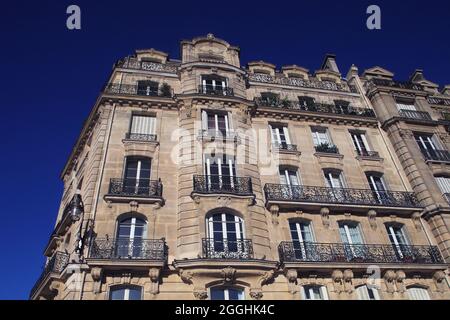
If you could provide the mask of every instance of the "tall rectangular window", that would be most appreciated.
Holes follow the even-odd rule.
[[[400,110],[417,111],[417,110],[413,102],[397,101],[396,100],[396,105],[398,110],[400,111]]]
[[[130,139],[148,140],[152,140],[156,139],[155,132],[156,134],[156,117],[152,116],[140,115],[132,115],[130,131],[129,136]]]
[[[450,194],[450,178],[448,177],[440,176],[436,176],[435,179],[440,189],[443,194]]]
[[[324,173],[325,180],[327,187],[332,188],[345,188],[345,183],[344,178],[342,172],[338,171],[329,170],[325,170]]]
[[[312,135],[314,146],[316,147],[320,145],[325,144],[332,145],[331,137],[330,136],[327,128],[317,127],[313,127],[312,130]]]
[[[370,154],[370,147],[366,138],[365,133],[357,131],[353,131],[351,132],[350,132],[355,149],[358,155],[363,156],[369,156]]]
[[[277,147],[280,148],[287,149],[287,146],[291,144],[291,140],[289,135],[289,131],[287,126],[282,124],[270,124],[269,127],[271,132],[272,144]]]
[[[158,94],[159,83],[154,81],[146,80],[141,80],[137,82],[137,94],[140,95],[153,96],[157,96]]]
[[[224,137],[229,136],[232,129],[231,112],[215,112],[203,110],[202,113],[202,130],[208,134],[208,136],[216,136],[220,135]]]

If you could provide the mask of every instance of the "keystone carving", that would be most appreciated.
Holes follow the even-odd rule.
[[[150,292],[150,293],[155,295],[159,293],[159,285],[160,269],[156,268],[151,268],[149,271],[149,276],[151,281]]]
[[[350,294],[354,291],[353,281],[354,275],[351,269],[346,269],[343,274],[344,288],[345,291]]]
[[[387,292],[393,294],[395,291],[395,283],[396,275],[394,271],[393,270],[389,270],[385,272],[384,277],[385,285],[386,283]]]
[[[225,267],[221,272],[225,283],[232,283],[235,281],[236,275],[236,269],[235,269],[231,267]]]
[[[91,275],[94,282],[93,290],[94,294],[99,294],[101,291],[101,283],[103,271],[102,268],[96,267],[95,267],[91,269]]]
[[[327,228],[330,226],[329,216],[330,210],[328,208],[324,207],[320,209],[320,213],[322,220],[323,225]]]
[[[129,203],[131,212],[137,212],[139,205],[140,204],[136,201],[132,201]]]
[[[369,210],[367,216],[368,214],[368,218],[369,224],[374,231],[377,227],[376,220],[377,212],[374,210]]]
[[[343,282],[344,276],[342,271],[340,270],[335,270],[332,272],[332,276],[333,284],[335,292],[340,293],[344,290]]]
[[[286,271],[285,275],[288,281],[288,287],[289,291],[291,294],[295,294],[297,291],[297,281],[298,275],[297,270],[291,269],[290,269]]]

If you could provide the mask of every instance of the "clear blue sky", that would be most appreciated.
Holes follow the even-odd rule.
[[[75,1],[4,1],[0,7],[1,63],[1,88],[0,92],[2,152],[0,163],[2,182],[0,186],[2,222],[0,236],[2,282],[0,286],[0,299],[26,299],[30,290],[41,271],[43,260],[42,252],[54,225],[62,189],[59,175],[89,111],[116,60],[131,53],[137,48],[154,48],[167,52],[174,58],[179,58],[179,41],[211,32],[241,48],[241,62],[245,62],[262,59],[279,65],[296,63],[313,71],[319,67],[325,53],[335,53],[341,72],[345,75],[351,64],[356,64],[361,70],[376,65],[384,66],[395,73],[398,79],[407,79],[416,68],[423,68],[428,79],[443,85],[450,84],[450,1],[344,1],[258,1],[251,5],[244,1],[157,1],[107,1],[103,0]],[[370,31],[365,27],[366,7],[371,4],[379,4],[382,10],[382,31]],[[82,12],[82,31],[70,31],[66,29],[66,7],[71,4],[80,5]]]

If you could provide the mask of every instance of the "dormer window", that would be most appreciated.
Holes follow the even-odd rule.
[[[296,73],[289,73],[286,75],[290,78],[300,79],[304,79],[304,75],[303,75]]]
[[[153,63],[157,63],[161,64],[163,62],[159,59],[150,57],[145,57],[140,59],[142,60],[140,61],[144,62]]]

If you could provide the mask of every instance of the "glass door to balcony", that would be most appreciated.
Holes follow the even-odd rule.
[[[234,159],[228,157],[225,155],[221,157],[206,157],[205,166],[205,173],[208,179],[206,179],[208,191],[221,191],[234,192],[236,185],[236,171],[234,163]]]
[[[124,184],[123,182],[124,193],[132,195],[149,195],[150,189],[151,162],[150,158],[140,157],[127,157],[126,162],[124,176]]]
[[[358,155],[363,156],[367,156],[369,155],[369,151],[371,151],[367,141],[364,133],[355,132],[351,132],[351,135],[353,143]]]
[[[288,145],[292,144],[290,138],[289,134],[288,127],[284,125],[278,125],[272,124],[274,125],[269,125],[269,126],[271,133],[272,143],[276,148],[283,149],[288,149]]]
[[[438,148],[437,149],[437,144],[433,136],[425,135],[415,135],[415,139],[423,155],[424,155],[426,159],[430,159],[430,160],[434,159],[437,160],[438,158],[437,152]]]
[[[115,256],[118,258],[126,258],[128,257],[137,258],[141,257],[144,253],[144,239],[146,232],[146,221],[135,217],[132,217],[121,220],[118,225],[116,242],[115,249]]]
[[[396,256],[398,260],[403,260],[407,259],[411,257],[411,253],[409,249],[409,242],[406,235],[404,231],[404,227],[401,225],[388,225],[386,226],[390,241],[393,247]]]
[[[232,128],[231,125],[231,113],[220,113],[202,110],[202,130],[206,132],[208,136],[217,137],[217,136],[228,137]]]
[[[352,222],[343,222],[339,224],[339,231],[342,243],[344,244],[344,250],[345,256],[347,261],[352,261],[356,259],[361,259],[364,257],[363,248],[363,241],[361,231],[358,223]]]
[[[244,228],[243,221],[240,217],[227,213],[218,213],[211,216],[207,219],[208,244],[207,245],[208,257],[227,258],[238,258],[249,253],[247,248],[245,248],[244,241]]]
[[[157,96],[158,94],[158,89],[159,85],[158,82],[147,80],[141,80],[137,82],[137,94],[139,95],[152,96]]]
[[[329,189],[327,195],[339,203],[340,202],[344,203],[347,199],[345,192],[345,185],[343,175],[340,171],[324,171],[324,174],[326,185]]]
[[[312,247],[314,241],[310,222],[290,222],[289,224],[290,228],[291,236],[293,243],[293,247],[295,258],[302,261],[308,261],[312,253],[314,248]]]
[[[282,188],[284,195],[287,199],[300,199],[301,193],[300,181],[299,176],[297,170],[290,169],[281,167],[279,170],[279,177]]]
[[[204,94],[222,95],[226,95],[227,93],[227,83],[226,78],[218,76],[208,75],[204,75],[206,76],[202,76],[202,90]]]
[[[389,204],[389,195],[384,181],[382,177],[377,175],[369,174],[366,175],[370,187],[373,193],[373,195],[377,202],[381,204]]]

